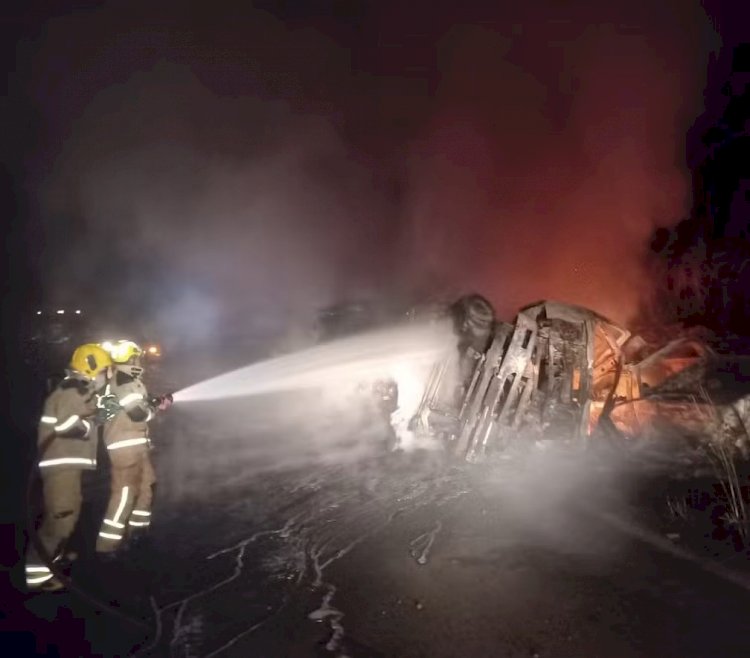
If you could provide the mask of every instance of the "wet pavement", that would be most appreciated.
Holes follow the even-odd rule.
[[[450,463],[437,452],[387,454],[382,451],[383,427],[367,415],[342,415],[342,409],[312,413],[318,403],[312,394],[292,399],[267,398],[173,409],[154,425],[154,455],[159,481],[151,536],[112,565],[101,565],[89,553],[106,496],[106,471],[101,471],[87,483],[87,503],[81,528],[82,554],[72,573],[82,593],[27,596],[12,621],[28,636],[36,632],[38,656],[54,645],[61,655],[226,656],[453,656],[490,655],[514,657],[750,656],[746,622],[750,591],[744,555],[721,563],[667,538],[655,511],[660,501],[644,502],[642,478],[613,459],[589,461],[570,454],[511,459],[480,466]]]

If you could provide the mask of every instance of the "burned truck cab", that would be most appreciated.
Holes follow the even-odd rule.
[[[705,374],[716,359],[709,347],[696,340],[680,337],[659,349],[594,311],[574,305],[544,300],[521,309],[512,323],[498,322],[477,295],[468,297],[451,306],[459,347],[432,368],[423,396],[412,423],[415,432],[442,440],[452,454],[469,461],[478,461],[494,453],[557,442],[586,445],[589,439],[604,437],[629,440],[658,433],[657,426],[704,434],[716,417],[704,389],[710,384]],[[470,309],[480,313],[479,331],[466,320]]]
[[[494,451],[504,450],[514,441],[529,443],[539,440],[578,440],[589,436],[597,418],[618,393],[622,381],[623,347],[631,336],[628,331],[588,309],[552,301],[544,301],[522,308],[513,323],[498,322],[488,302],[478,295],[461,299],[453,309],[460,344],[456,354],[434,368],[415,422],[421,430],[448,440],[449,449],[460,457],[473,462]],[[459,319],[473,316],[478,325]]]
[[[463,404],[459,418],[454,447],[455,453],[473,462],[489,452],[505,449],[512,440],[576,439],[588,435],[591,399],[596,395],[605,394],[611,387],[606,380],[615,378],[621,345],[627,340],[629,334],[604,318],[586,309],[556,302],[544,301],[520,310],[513,324],[500,325],[486,354],[476,384]]]

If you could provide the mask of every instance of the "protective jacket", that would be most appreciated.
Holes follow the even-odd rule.
[[[97,403],[93,382],[74,377],[66,377],[46,399],[39,425],[38,436],[39,466],[43,472],[49,469],[96,469],[97,436],[92,430]]]
[[[146,388],[142,381],[122,372],[116,372],[114,379],[110,387],[110,393],[115,395],[121,408],[105,426],[104,433],[104,441],[113,463],[125,461],[129,461],[132,454],[141,452],[149,448],[149,441],[148,423],[153,417],[155,412],[149,401]]]

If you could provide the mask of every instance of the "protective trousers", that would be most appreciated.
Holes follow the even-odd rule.
[[[96,551],[100,553],[109,553],[117,550],[128,532],[146,528],[150,525],[151,509],[153,497],[153,486],[156,480],[148,449],[139,445],[136,449],[128,449],[128,458],[113,460],[111,474],[111,492],[109,502],[96,544]]]
[[[44,508],[42,524],[36,534],[49,559],[55,559],[63,549],[65,543],[73,533],[80,514],[82,500],[81,487],[81,470],[69,468],[45,469],[42,474]],[[52,574],[35,549],[33,542],[30,542],[26,560],[26,582],[29,587],[38,587],[52,578]]]

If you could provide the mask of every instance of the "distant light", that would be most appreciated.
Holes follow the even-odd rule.
[[[81,314],[81,310],[79,309],[78,308],[75,312],[75,314],[81,315],[79,314]]]
[[[152,345],[147,348],[148,353],[153,354],[157,354],[159,350],[158,351],[158,347]]]
[[[36,313],[36,315],[42,315],[42,311],[41,310],[37,310]]]
[[[56,312],[56,313],[61,315],[65,313],[66,312],[62,309],[58,309]]]

